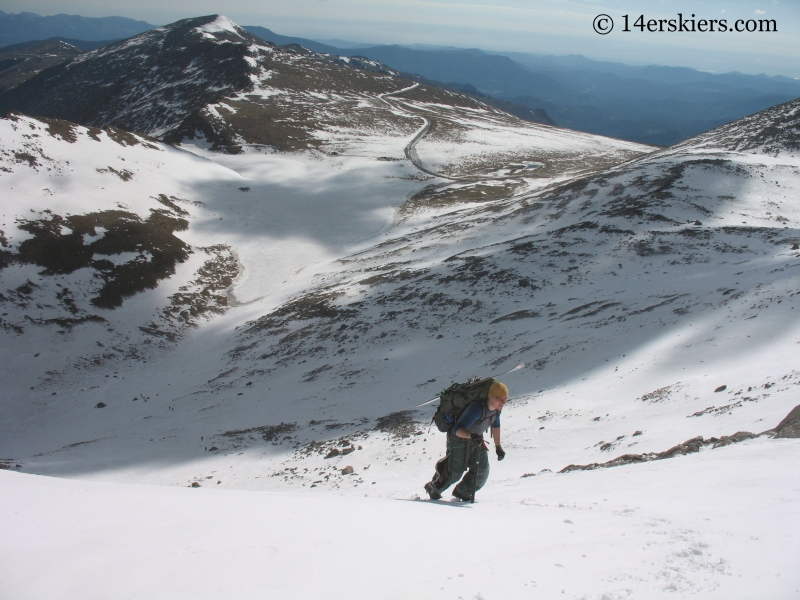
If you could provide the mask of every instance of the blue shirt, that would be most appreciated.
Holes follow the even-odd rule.
[[[488,406],[486,402],[474,402],[468,405],[463,411],[451,430],[455,435],[455,432],[462,428],[467,429],[479,421],[483,417],[484,406],[488,412]],[[492,424],[492,428],[500,428],[500,411],[496,415]]]

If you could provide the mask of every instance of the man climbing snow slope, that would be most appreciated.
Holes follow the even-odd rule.
[[[438,500],[446,489],[458,482],[452,493],[457,499],[464,501],[474,501],[475,492],[482,488],[488,479],[489,469],[488,448],[482,436],[490,427],[498,460],[503,460],[505,454],[500,443],[500,414],[508,399],[508,387],[496,380],[488,390],[488,398],[468,404],[459,416],[447,434],[447,453],[435,464],[435,473],[431,481],[423,487],[432,500]]]

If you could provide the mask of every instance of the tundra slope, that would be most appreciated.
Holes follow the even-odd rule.
[[[354,448],[353,441],[417,434],[426,415],[406,412],[418,400],[473,372],[488,373],[522,361],[531,365],[513,385],[522,424],[508,434],[509,444],[531,458],[525,473],[596,461],[634,445],[643,452],[660,452],[699,433],[707,437],[768,430],[792,409],[798,374],[790,359],[796,335],[797,208],[792,199],[798,184],[796,148],[797,104],[792,102],[713,132],[710,136],[570,183],[508,200],[418,212],[374,242],[362,242],[360,251],[314,266],[285,285],[271,288],[262,301],[241,307],[159,355],[159,365],[125,362],[118,354],[109,361],[120,381],[102,381],[103,370],[81,374],[64,362],[43,380],[38,369],[5,376],[20,403],[30,378],[36,397],[49,388],[65,398],[19,412],[4,439],[3,453],[42,473],[98,474],[111,448],[122,448],[107,476],[173,483],[184,480],[190,464],[250,448],[253,460],[278,452],[269,462],[287,485],[313,484],[313,475],[298,475],[297,464],[324,463],[333,448]],[[116,403],[113,411],[96,412],[95,403],[128,396],[148,404]],[[137,466],[174,453],[176,459],[142,473]],[[39,437],[53,419],[61,425],[55,437]],[[273,390],[291,390],[287,401],[272,400]],[[158,336],[158,328],[142,324],[145,335]],[[121,426],[144,410],[139,424]],[[758,368],[744,369],[756,352]],[[89,322],[80,335],[102,328]],[[240,479],[226,483],[250,486]]]
[[[0,325],[6,335],[2,379],[8,386],[7,438],[23,444],[5,456],[31,455],[87,441],[79,417],[74,422],[80,433],[64,428],[41,447],[25,421],[28,409],[41,416],[34,429],[65,408],[51,395],[88,399],[87,393],[100,394],[90,406],[109,403],[103,379],[120,377],[119,368],[151,362],[160,349],[167,352],[191,330],[234,306],[242,308],[234,319],[211,326],[231,327],[273,308],[303,288],[319,266],[359,247],[370,247],[369,238],[391,226],[396,210],[400,219],[434,203],[423,200],[433,188],[439,207],[491,201],[480,185],[490,190],[499,181],[472,176],[472,182],[431,186],[438,178],[421,181],[417,167],[401,158],[410,138],[350,130],[352,146],[333,156],[316,150],[287,155],[250,147],[236,155],[214,152],[189,139],[181,151],[141,134],[77,125],[57,119],[35,119],[16,113],[2,119],[1,172],[6,191],[2,223]],[[574,133],[571,151],[557,129],[507,121],[495,112],[477,108],[466,123],[494,135],[484,145],[496,148],[500,133],[519,134],[521,151],[546,153],[553,149],[574,160],[588,152],[607,162],[640,154],[647,148]],[[499,182],[505,195],[511,193],[509,185],[537,188],[570,175],[541,173],[523,169]],[[379,103],[415,125],[420,120],[405,102],[430,115],[436,108],[415,97]],[[137,403],[150,395],[134,393]]]
[[[309,397],[326,398],[330,407],[342,405],[335,398],[349,389],[378,388],[379,396],[358,394],[336,411],[350,415],[345,423],[411,404],[408,385],[386,373],[413,374],[417,394],[430,394],[465,375],[464,365],[485,374],[524,361],[533,368],[519,378],[526,392],[516,405],[535,401],[537,420],[510,435],[517,446],[530,448],[544,444],[552,454],[540,453],[536,463],[551,469],[636,445],[641,451],[660,452],[700,432],[714,436],[769,429],[795,406],[799,373],[791,360],[798,333],[795,306],[798,262],[797,152],[798,102],[782,105],[717,130],[692,142],[546,191],[412,220],[370,249],[345,257],[317,276],[314,288],[240,328],[239,345],[228,352],[228,366],[203,391],[243,386],[251,377],[268,376],[275,383],[302,371]],[[582,422],[573,437],[558,430],[575,417]],[[536,433],[549,421],[559,422],[554,433]],[[601,377],[609,389],[598,392],[595,377]],[[290,409],[281,411],[281,421],[293,422]],[[564,402],[576,389],[587,395]],[[612,383],[608,380],[607,362],[614,364]],[[629,431],[619,431],[624,422],[638,424]],[[587,445],[586,433],[599,438]],[[759,373],[769,363],[775,372]],[[551,389],[542,397],[533,392]]]

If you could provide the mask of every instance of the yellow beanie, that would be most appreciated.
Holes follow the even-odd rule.
[[[489,389],[488,394],[488,398],[499,397],[508,397],[509,394],[507,386],[499,382],[494,382]]]

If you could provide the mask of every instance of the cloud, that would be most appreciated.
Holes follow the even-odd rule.
[[[756,11],[755,9],[755,14],[762,15],[766,14],[766,11],[765,11],[758,9]]]

